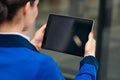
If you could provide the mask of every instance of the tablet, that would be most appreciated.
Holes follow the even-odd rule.
[[[84,19],[72,17],[59,15],[51,14],[50,13],[48,20],[46,29],[42,45],[42,48],[45,49],[61,52],[67,54],[69,54],[83,57],[84,55],[85,45],[88,40],[88,36],[92,29],[93,29],[92,25],[93,27],[93,20]]]

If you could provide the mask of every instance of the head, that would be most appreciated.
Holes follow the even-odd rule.
[[[36,17],[38,13],[38,9],[37,6],[39,2],[39,0],[0,0],[0,28],[3,27],[8,24],[10,25],[11,24],[13,26],[6,26],[9,27],[16,26],[17,28],[17,24],[18,25],[22,27],[18,29],[21,29],[21,31],[25,31],[34,24]]]

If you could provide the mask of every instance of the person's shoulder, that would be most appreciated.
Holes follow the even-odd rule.
[[[47,61],[53,61],[54,62],[53,58],[50,56],[46,54],[39,51],[34,51],[30,49],[26,48],[21,48],[17,49],[16,47],[16,50],[18,54],[18,56],[24,56],[27,60],[32,61],[39,63]],[[19,49],[19,53],[18,51]]]
[[[42,61],[46,60],[44,61],[50,61],[48,62],[53,61],[55,60],[50,56],[42,52],[37,52],[36,56],[38,60],[44,60]]]
[[[30,54],[32,59],[33,58],[35,60],[42,62],[43,60],[43,62],[47,61],[51,62],[49,61],[55,62],[53,58],[50,56],[42,52],[38,51],[35,51],[27,50],[31,52],[30,53],[29,56]]]

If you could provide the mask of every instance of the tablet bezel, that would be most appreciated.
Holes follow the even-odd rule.
[[[93,29],[95,21],[91,19],[84,19],[73,17],[60,15],[52,14],[50,14],[48,19],[47,26],[45,32],[45,33],[42,44],[41,48],[44,49],[46,49],[59,52],[63,53],[71,54],[69,55],[74,55],[83,57],[85,55],[83,54],[78,55],[68,52],[69,51],[65,51],[63,52],[62,50],[60,51],[61,50],[52,49],[45,47],[45,44],[47,40],[47,34],[49,34],[49,30],[50,26],[49,27],[51,20],[50,21],[51,16],[53,16],[62,17],[74,19],[84,20],[88,20],[92,21],[91,31],[93,31]]]

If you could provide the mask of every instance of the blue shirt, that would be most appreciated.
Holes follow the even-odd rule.
[[[0,34],[0,80],[65,80],[65,79],[61,73],[61,72],[56,62],[49,56],[37,51],[35,47],[26,39],[21,36],[13,34],[12,35],[10,34],[4,35],[6,34]],[[89,61],[88,58],[85,58],[85,59],[81,61],[81,67],[77,74],[75,78],[75,80],[96,80],[96,75],[97,71],[96,66],[94,63],[88,62]]]

